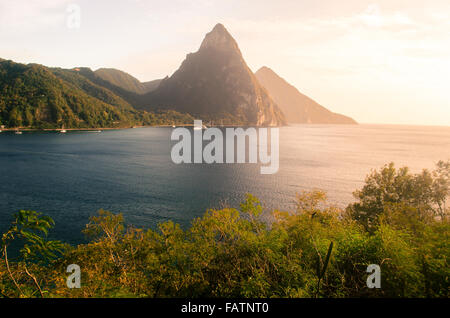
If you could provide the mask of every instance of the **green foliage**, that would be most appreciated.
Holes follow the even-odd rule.
[[[137,94],[144,94],[149,92],[157,88],[162,80],[156,80],[148,82],[142,83],[138,80],[132,76],[126,73],[119,70],[102,68],[95,71],[95,75],[117,87],[122,88],[130,92],[133,92]]]
[[[48,262],[57,258],[61,255],[64,249],[64,245],[58,241],[48,241],[46,238],[48,231],[54,226],[54,221],[49,217],[33,211],[28,211],[22,210],[14,215],[14,219],[8,231],[2,235],[2,240],[1,244],[2,250],[7,248],[14,240],[20,240],[24,244],[20,251],[23,260],[27,262]]]
[[[55,252],[54,247],[35,237],[39,233],[45,234],[52,225],[52,220],[34,212],[21,211],[16,217],[10,230],[3,235],[2,247],[21,236],[28,246],[46,257],[46,262],[29,262],[32,253],[26,250],[21,261],[9,264],[6,256],[0,266],[0,294],[6,296],[34,297],[39,290],[42,297],[444,297],[449,297],[450,222],[447,217],[440,217],[434,196],[423,189],[408,188],[410,184],[430,184],[442,194],[448,179],[447,165],[441,162],[429,180],[429,174],[411,175],[406,170],[396,171],[390,166],[385,167],[381,174],[372,175],[358,197],[362,201],[360,208],[374,208],[370,225],[362,218],[327,204],[325,193],[317,191],[297,195],[297,207],[293,212],[273,211],[271,224],[263,221],[264,210],[257,198],[249,194],[239,209],[208,210],[203,217],[194,220],[191,227],[185,230],[171,221],[160,224],[157,230],[144,230],[125,226],[123,216],[101,210],[98,215],[92,217],[84,232],[92,240],[88,243],[65,249],[62,257],[56,259],[47,253],[41,253],[43,247]],[[78,289],[67,289],[65,268],[70,264],[78,264],[82,271],[82,287]],[[378,264],[381,269],[381,289],[369,289],[366,284],[367,268],[371,264]],[[448,195],[439,196],[439,200],[448,200]]]
[[[370,231],[374,230],[378,224],[379,220],[379,216],[383,214],[388,207],[394,204],[403,204],[413,209],[419,218],[424,220],[438,216],[442,219],[446,218],[449,211],[445,208],[446,201],[450,193],[450,161],[445,162],[441,161],[437,164],[437,169],[430,173],[428,170],[424,170],[419,174],[411,174],[408,168],[404,167],[397,170],[392,162],[385,166],[379,171],[373,171],[366,179],[366,183],[362,189],[355,192],[354,195],[359,202],[352,204],[347,208],[347,212],[351,218],[357,221]]]
[[[33,211],[28,211],[22,210],[14,215],[14,219],[9,230],[2,235],[1,244],[1,252],[8,275],[7,279],[14,284],[7,288],[8,284],[3,281],[0,285],[0,288],[8,290],[0,292],[5,296],[9,294],[21,297],[34,296],[37,290],[43,298],[45,293],[41,288],[41,284],[32,272],[35,269],[42,271],[41,267],[47,265],[62,255],[66,246],[62,243],[58,241],[48,241],[46,238],[49,229],[53,227],[54,221],[49,217]],[[21,260],[10,266],[7,249],[15,241],[20,241],[24,245],[20,250]],[[30,287],[27,283],[25,286],[20,287],[24,280],[28,283],[27,279],[31,280],[33,285],[37,288]]]

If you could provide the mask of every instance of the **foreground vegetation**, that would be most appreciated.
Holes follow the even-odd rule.
[[[270,224],[261,220],[262,207],[255,197],[248,195],[239,210],[231,208],[207,211],[203,217],[193,221],[192,226],[185,231],[171,221],[159,225],[158,230],[147,230],[125,227],[122,216],[102,211],[91,219],[84,232],[91,238],[90,243],[74,247],[46,239],[46,234],[53,224],[51,219],[32,211],[21,211],[17,213],[9,231],[3,234],[1,243],[2,259],[0,266],[0,295],[4,297],[446,297],[450,296],[449,268],[450,248],[449,210],[446,206],[449,196],[450,161],[438,163],[436,170],[413,174],[406,168],[396,169],[392,163],[369,175],[363,188],[355,193],[356,202],[344,210],[326,204],[326,195],[319,191],[298,194],[296,211],[287,212],[273,211]],[[369,289],[366,284],[368,264],[378,264],[381,269],[381,289]],[[68,264],[78,264],[81,269],[81,288],[69,289],[66,284]],[[15,244],[22,246],[19,260],[8,259],[8,247]]]

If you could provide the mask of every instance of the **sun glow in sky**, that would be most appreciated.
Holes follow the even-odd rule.
[[[390,123],[450,126],[450,2],[446,0],[375,0],[371,1],[361,0],[281,0],[277,1],[251,0],[229,0],[225,1],[205,0],[190,1],[184,0],[160,1],[147,0],[97,1],[79,0],[0,0],[0,57],[24,63],[36,63],[67,68],[85,66],[93,68],[110,67],[125,71],[143,81],[170,76],[179,66],[187,53],[196,51],[205,35],[218,21],[224,24],[237,41],[250,68],[255,71],[262,66],[268,66],[304,93],[331,110],[348,115],[363,123]],[[79,29],[67,28],[68,4],[77,4],[81,9],[81,23]]]

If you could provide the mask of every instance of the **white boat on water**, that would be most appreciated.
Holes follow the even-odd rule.
[[[194,126],[194,128],[192,129],[197,130],[204,130],[209,128],[205,125],[202,125],[202,127],[198,126]]]
[[[60,133],[66,133],[68,132],[64,129],[60,130]]]
[[[22,133],[22,132],[18,130],[14,132],[16,133],[14,134],[21,135]]]

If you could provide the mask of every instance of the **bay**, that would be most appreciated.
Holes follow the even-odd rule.
[[[403,126],[397,125],[292,125],[280,128],[280,167],[278,173],[271,175],[261,175],[259,165],[245,164],[174,164],[170,157],[172,128],[145,128],[105,131],[101,133],[71,132],[64,134],[45,132],[25,132],[21,135],[4,132],[0,134],[0,230],[5,231],[12,219],[12,214],[20,209],[36,210],[52,217],[57,223],[50,236],[74,244],[86,241],[81,232],[90,217],[100,209],[123,213],[126,223],[137,227],[156,228],[158,223],[171,220],[185,227],[195,218],[203,215],[206,209],[227,206],[237,207],[248,192],[256,195],[263,202],[267,216],[272,209],[293,209],[295,194],[304,190],[321,189],[327,192],[330,202],[343,208],[353,200],[352,192],[363,185],[365,177],[370,171],[392,161],[398,166],[409,166],[415,173],[424,168],[432,169],[437,161],[450,159],[450,127]]]

